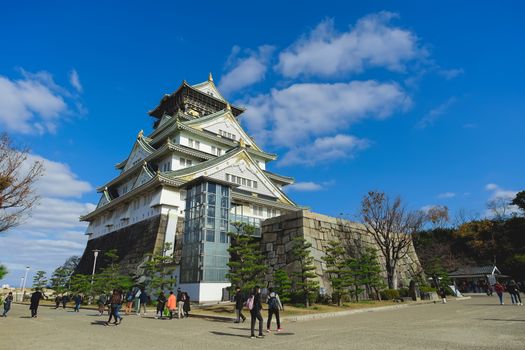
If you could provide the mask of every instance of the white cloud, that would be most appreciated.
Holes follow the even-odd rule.
[[[320,84],[301,83],[292,85],[283,89],[272,89],[270,93],[256,96],[248,99],[245,103],[248,107],[243,119],[258,142],[264,144],[271,143],[278,146],[295,147],[302,142],[308,141],[311,136],[319,136],[332,134],[336,131],[340,132],[356,122],[366,118],[383,119],[388,118],[397,110],[407,109],[411,104],[411,99],[397,83],[379,83],[375,81],[353,81],[348,83]]]
[[[449,80],[453,79],[459,76],[464,74],[464,70],[461,68],[458,68],[454,69],[441,69],[437,72],[446,79]]]
[[[419,47],[417,35],[408,30],[393,26],[389,22],[398,15],[390,12],[381,12],[366,16],[357,21],[356,26],[343,33],[339,33],[335,30],[333,20],[326,20],[322,22],[307,36],[299,40],[281,53],[276,69],[286,77],[295,78],[302,75],[314,75],[327,77],[336,76],[345,73],[358,73],[369,67],[382,67],[394,71],[403,71],[409,61],[420,58],[424,58],[427,54],[425,49]]]
[[[369,140],[360,139],[356,137],[348,135],[338,134],[338,135],[326,137],[318,138],[311,144],[303,146],[294,147],[284,155],[278,164],[282,166],[295,165],[295,164],[312,166],[319,163],[332,161],[337,159],[352,158],[357,151],[367,148],[370,144]]]
[[[73,112],[65,101],[67,100],[74,99],[68,91],[55,83],[51,74],[44,71],[36,73],[27,72],[21,69],[22,79],[14,80],[0,75],[0,124],[9,131],[27,134],[38,133],[42,134],[47,132],[54,133],[60,120]]]
[[[43,176],[38,179],[36,183],[36,187],[38,194],[42,196],[65,197],[73,197],[80,198],[83,194],[92,190],[93,188],[88,182],[79,180],[77,175],[71,171],[70,167],[67,164],[53,161],[37,155],[29,154],[25,163],[23,164],[22,171],[27,171],[32,164],[36,161],[43,163],[45,170]]]
[[[425,128],[430,126],[434,124],[437,119],[442,115],[456,102],[456,98],[454,97],[449,98],[449,99],[427,113],[416,125],[419,128]]]
[[[456,193],[452,192],[443,192],[445,193],[440,193],[438,196],[438,198],[444,199],[448,198],[452,198],[456,196]]]
[[[219,90],[226,95],[230,93],[247,87],[264,79],[268,63],[274,50],[272,46],[265,45],[259,47],[256,52],[248,51],[248,57],[239,58],[240,49],[237,45],[232,49],[232,53],[228,59],[229,71],[220,79]]]
[[[495,199],[501,199],[510,200],[514,199],[518,191],[511,190],[507,190],[502,188],[496,184],[492,183],[490,183],[485,186],[485,190],[492,192],[490,199],[492,200]]]
[[[87,223],[79,221],[79,217],[95,209],[96,205],[88,202],[72,199],[77,198],[92,190],[92,186],[87,182],[79,179],[67,164],[53,161],[36,155],[29,155],[27,162],[23,166],[21,172],[27,171],[29,164],[34,160],[43,161],[45,168],[45,173],[36,184],[36,191],[40,196],[39,205],[35,207],[28,218],[19,226],[5,233],[0,236],[0,244],[3,248],[0,262],[8,267],[9,273],[3,281],[17,286],[26,266],[32,267],[27,284],[31,286],[32,274],[38,270],[48,271],[48,276],[55,268],[63,263],[69,256],[82,254],[87,238],[84,234]]]
[[[78,73],[74,68],[70,73],[69,77],[70,81],[70,83],[75,89],[78,93],[82,93],[83,90]]]
[[[323,189],[323,185],[313,182],[297,182],[284,188],[288,191],[317,191]]]

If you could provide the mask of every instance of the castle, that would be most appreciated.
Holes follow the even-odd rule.
[[[229,255],[229,232],[234,231],[232,224],[236,222],[247,223],[255,227],[254,235],[261,238],[261,248],[271,272],[280,267],[292,273],[297,264],[291,253],[291,240],[298,235],[304,237],[313,244],[312,251],[321,285],[326,290],[330,290],[322,257],[328,241],[349,234],[357,252],[364,246],[373,246],[374,242],[359,225],[312,213],[294,203],[283,191],[284,187],[293,183],[295,179],[267,171],[267,164],[276,159],[276,155],[263,151],[238,123],[245,109],[230,104],[218,91],[210,74],[207,81],[191,86],[185,80],[176,91],[163,97],[158,106],[148,113],[154,120],[153,130],[149,135],[139,132],[128,156],[114,167],[121,173],[97,189],[101,198],[95,210],[80,219],[89,223],[86,233],[89,237],[86,248],[77,269],[79,273],[91,274],[94,258],[93,251],[117,249],[123,273],[139,274],[148,254],[161,252],[168,242],[173,249],[166,254],[174,254],[177,266],[175,274],[179,286],[190,294],[193,300],[201,302],[221,300],[230,284],[227,278]],[[415,274],[421,266],[413,249],[398,267],[399,277],[404,280]],[[98,269],[105,263],[99,260]],[[273,280],[270,273],[266,280]]]

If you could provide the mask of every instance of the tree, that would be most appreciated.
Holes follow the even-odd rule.
[[[311,243],[307,242],[303,237],[295,237],[293,240],[293,246],[292,251],[299,264],[299,270],[293,273],[296,278],[295,288],[301,295],[307,308],[310,306],[310,299],[319,292],[319,283],[316,278],[317,276],[315,272],[316,268],[314,264],[314,260],[310,253]]]
[[[59,293],[63,293],[70,289],[70,280],[80,260],[80,256],[71,256],[65,261],[63,265],[57,268],[53,273],[50,281],[51,287],[55,292]]]
[[[515,197],[512,201],[511,204],[516,206],[520,209],[525,213],[525,191],[521,191],[517,193]]]
[[[385,287],[384,279],[382,275],[382,270],[381,266],[377,257],[377,250],[372,248],[366,248],[359,259],[362,280],[361,281],[365,287],[368,295],[370,295],[373,289],[375,295],[380,299],[380,295],[379,291]]]
[[[428,209],[426,213],[428,221],[430,221],[434,227],[436,227],[443,228],[449,220],[449,211],[447,206],[432,206],[432,207]]]
[[[420,231],[425,221],[425,215],[419,211],[412,212],[407,210],[398,196],[392,201],[384,192],[378,192],[372,191],[363,197],[361,205],[361,216],[366,232],[372,237],[384,256],[388,283],[388,287],[392,289],[397,289],[397,283],[396,268],[399,262],[408,254],[412,244],[412,237],[414,233]]]
[[[230,255],[230,259],[228,263],[229,271],[226,276],[230,281],[232,286],[238,286],[243,291],[248,291],[258,285],[262,285],[265,274],[268,268],[263,262],[263,257],[259,243],[252,235],[255,231],[255,227],[242,223],[234,223],[233,226],[236,227],[237,233],[230,232],[230,247],[227,249]]]
[[[144,264],[145,273],[149,278],[149,284],[152,289],[158,289],[163,290],[167,287],[172,288],[176,285],[177,281],[174,276],[175,268],[176,270],[173,254],[166,254],[172,250],[171,243],[165,243],[164,248],[161,254],[149,254],[149,260]]]
[[[497,197],[492,199],[487,202],[487,207],[492,214],[493,218],[497,221],[502,221],[508,218],[512,211],[511,205],[511,201],[507,198]]]
[[[274,272],[274,286],[279,294],[281,302],[284,304],[290,302],[291,298],[291,293],[292,283],[286,271],[282,269],[279,269]]]
[[[69,290],[70,292],[75,294],[79,293],[87,295],[90,295],[92,290],[91,285],[91,276],[89,275],[79,274],[75,274],[71,276],[69,283]]]
[[[329,241],[323,259],[325,261],[327,268],[326,272],[330,281],[333,292],[332,296],[339,306],[341,307],[343,296],[348,294],[348,289],[349,285],[346,252],[340,241]]]
[[[8,271],[7,269],[4,265],[0,265],[0,281],[6,274],[7,276]]]
[[[91,276],[88,276],[89,285],[89,291],[94,294],[99,293],[104,293],[116,289],[129,289],[133,285],[133,281],[131,277],[120,274],[120,266],[118,263],[119,257],[116,249],[105,252],[103,258],[107,261],[107,266],[94,276],[91,289]]]
[[[27,163],[28,153],[28,149],[16,149],[7,134],[0,134],[0,233],[16,226],[22,223],[26,216],[38,201],[38,197],[35,193],[34,188],[35,181],[42,175],[44,170],[42,162],[36,160],[30,164]]]
[[[362,287],[364,284],[363,271],[362,269],[363,267],[360,260],[357,258],[353,258],[351,257],[346,260],[346,269],[345,273],[347,282],[351,288],[350,293],[357,303],[359,300],[359,295],[364,291]]]
[[[43,289],[47,284],[46,272],[41,270],[39,271],[37,271],[33,278],[33,289]]]
[[[57,293],[61,294],[67,291],[68,289],[69,282],[71,275],[71,271],[63,267],[58,267],[53,273],[50,282],[50,287]]]

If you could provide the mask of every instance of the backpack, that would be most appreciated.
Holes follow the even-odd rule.
[[[254,305],[254,296],[252,296],[254,295],[250,296],[246,302],[246,305],[249,310],[252,310]]]
[[[268,304],[270,309],[278,309],[278,305],[276,296],[273,296],[269,298]]]

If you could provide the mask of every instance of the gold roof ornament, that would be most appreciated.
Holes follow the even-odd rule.
[[[226,105],[226,110],[231,111],[232,109],[231,110],[231,106],[228,102]]]
[[[211,72],[209,72],[208,80],[209,82],[213,82],[213,77]]]
[[[144,130],[140,130],[137,136],[137,138],[138,138],[142,137],[144,132],[142,131]]]
[[[244,139],[241,138],[239,141],[239,146],[242,148],[246,148],[246,145]]]

